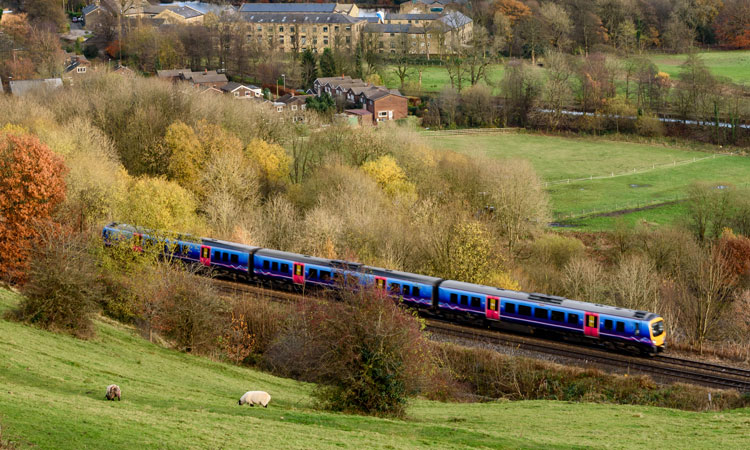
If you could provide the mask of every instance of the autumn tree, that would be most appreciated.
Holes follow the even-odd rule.
[[[404,197],[415,196],[416,189],[413,183],[409,182],[403,170],[392,156],[388,155],[384,155],[376,160],[367,162],[362,165],[362,170],[376,182],[380,188],[384,190],[390,197],[400,196]]]
[[[66,171],[63,161],[33,135],[4,131],[0,131],[0,279],[14,283],[23,281],[28,262],[30,241],[36,234],[34,227],[37,223],[50,217],[56,208],[65,198],[65,183],[64,178]]]
[[[534,106],[540,95],[542,90],[542,84],[539,75],[535,68],[520,60],[515,60],[507,63],[504,76],[501,85],[504,101],[504,112],[508,123],[525,126],[530,112]]]
[[[545,25],[547,38],[551,46],[558,51],[563,51],[568,48],[570,41],[569,37],[573,24],[566,10],[561,6],[552,2],[548,2],[542,5],[539,12]]]
[[[29,20],[40,25],[50,25],[54,26],[55,30],[62,30],[66,23],[66,18],[60,2],[56,0],[24,0],[23,4],[23,8],[28,15]]]
[[[254,139],[245,147],[245,153],[251,162],[257,169],[267,190],[278,186],[287,180],[289,176],[290,170],[291,159],[283,148],[279,145],[269,143],[259,139]]]
[[[750,2],[743,0],[724,0],[724,6],[721,10],[715,21],[715,28],[719,44],[726,48],[737,49],[746,49],[750,48]]]

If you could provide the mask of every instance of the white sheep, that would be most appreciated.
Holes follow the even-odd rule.
[[[257,404],[262,406],[267,407],[272,397],[267,392],[261,391],[248,391],[238,400],[238,405],[250,404],[248,405],[253,406]]]
[[[115,396],[119,402],[121,399],[121,390],[119,386],[114,384],[108,386],[106,390],[105,397],[108,400],[115,400]]]

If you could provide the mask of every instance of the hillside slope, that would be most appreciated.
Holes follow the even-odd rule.
[[[555,448],[615,446],[639,448],[656,445],[669,448],[707,447],[750,448],[750,409],[720,413],[694,413],[655,408],[539,401],[478,404],[444,404],[421,400],[415,401],[406,420],[388,420],[315,411],[309,385],[168,350],[151,344],[119,324],[99,322],[97,339],[82,341],[0,319],[0,419],[4,439],[11,439],[21,446],[32,445],[41,448],[76,448],[95,447],[118,448],[153,446],[163,448],[237,448],[250,446],[264,448],[387,448],[536,447]],[[237,398],[249,389],[266,389],[274,397],[268,409],[237,406]],[[123,402],[105,402],[103,389],[113,381],[123,387]],[[18,295],[0,288],[0,313],[17,303]]]

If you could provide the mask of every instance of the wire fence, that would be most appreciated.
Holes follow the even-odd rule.
[[[506,133],[515,132],[519,130],[518,128],[512,128],[471,128],[465,129],[443,130],[431,130],[422,132],[422,134],[428,137],[450,136],[467,135],[503,134]]]
[[[656,170],[686,165],[720,157],[724,157],[733,156],[733,153],[727,153],[723,154],[714,154],[701,158],[693,157],[692,159],[682,160],[674,160],[670,163],[658,164],[653,164],[649,167],[634,168],[631,170],[620,172],[610,172],[610,174],[600,175],[591,175],[587,177],[577,178],[572,178],[549,181],[545,181],[545,187],[548,187],[563,184],[568,184],[578,182],[603,179],[646,173]]]

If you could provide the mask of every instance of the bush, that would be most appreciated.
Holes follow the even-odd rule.
[[[300,307],[299,321],[291,325],[275,344],[269,356],[270,361],[292,361],[302,378],[321,383],[314,394],[328,409],[383,416],[403,416],[408,396],[419,392],[430,367],[428,343],[421,334],[419,320],[387,297],[375,291],[361,289],[355,292],[344,288],[341,292],[341,300],[334,302],[307,302]]]
[[[188,270],[164,264],[152,271],[142,280],[139,294],[140,315],[150,330],[158,330],[162,336],[170,340],[177,349],[187,352],[192,352],[208,355],[215,355],[219,349],[221,340],[229,325],[226,303],[219,297],[209,278],[195,275]]]
[[[649,137],[657,137],[664,136],[665,132],[664,126],[657,116],[653,115],[642,115],[637,118],[635,125],[636,131],[639,135]]]
[[[23,289],[24,299],[12,314],[16,319],[37,325],[46,329],[68,333],[80,338],[90,337],[95,333],[91,316],[96,312],[96,300],[100,292],[96,279],[97,272],[91,254],[87,251],[86,240],[83,236],[50,224],[46,224],[37,228],[39,236],[34,242],[31,253],[31,263],[27,282]]]
[[[232,303],[230,326],[222,338],[222,345],[227,356],[236,363],[254,364],[258,362],[281,332],[288,314],[286,308],[266,298],[259,297],[253,298],[244,297]]]

